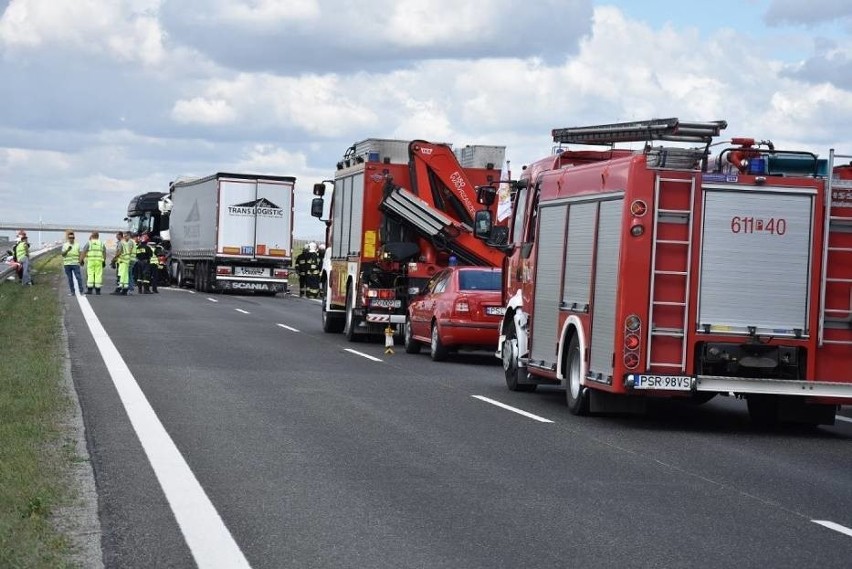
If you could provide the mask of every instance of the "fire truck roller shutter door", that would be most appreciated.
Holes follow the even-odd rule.
[[[597,237],[597,250],[594,291],[591,347],[589,372],[593,375],[599,374],[605,381],[613,372],[612,357],[616,332],[615,327],[621,238],[623,199],[600,202],[600,206]]]
[[[567,217],[568,205],[563,203],[556,206],[542,206],[539,214],[538,249],[536,261],[536,274],[534,300],[534,311],[531,354],[531,363],[545,367],[556,365],[557,352],[556,348],[559,311],[563,248]]]

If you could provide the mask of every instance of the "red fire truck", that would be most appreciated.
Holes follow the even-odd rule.
[[[852,163],[837,166],[837,160],[852,158],[831,152],[826,160],[808,152],[778,150],[771,142],[736,137],[711,158],[710,147],[727,123],[656,120],[553,130],[553,138],[558,144],[605,145],[605,150],[563,150],[528,166],[513,188],[510,233],[504,276],[506,308],[497,354],[502,359],[508,388],[517,391],[533,391],[538,384],[565,384],[568,407],[574,413],[641,409],[649,397],[688,397],[701,403],[718,394],[744,396],[753,422],[766,425],[786,421],[831,425],[838,404],[852,404]],[[487,237],[492,214],[487,209],[476,214],[476,236]],[[493,191],[482,189],[479,203],[494,202]],[[622,142],[641,144],[642,150],[615,149]]]
[[[500,266],[505,255],[493,245],[474,237],[472,225],[478,207],[476,187],[499,183],[505,150],[503,146],[469,146],[454,152],[450,146],[418,140],[412,141],[368,139],[351,146],[337,165],[326,238],[327,245],[320,280],[323,296],[322,315],[323,329],[327,332],[343,332],[350,341],[360,336],[382,334],[391,325],[397,333],[404,322],[410,296],[417,294],[435,272],[453,262],[467,265]],[[313,216],[323,217],[325,183],[314,185]],[[509,232],[503,226],[491,237],[504,245]]]

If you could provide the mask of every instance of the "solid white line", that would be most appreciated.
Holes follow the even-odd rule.
[[[846,535],[852,537],[852,529],[846,527],[836,523],[830,521],[824,520],[811,520],[812,522],[825,527]]]
[[[218,300],[211,298],[208,297],[207,300],[212,301],[210,302],[217,303],[218,301]]]
[[[844,422],[852,423],[852,418],[840,415],[836,415],[836,420],[838,420]]]
[[[364,353],[351,349],[346,348],[345,351],[368,359],[374,361],[378,362],[382,362],[383,360]]]
[[[507,405],[492,399],[478,395],[472,395],[472,397],[510,411],[532,419],[544,423],[553,423],[553,421],[513,407]]]
[[[242,309],[236,308],[235,310],[238,312],[245,314],[250,314],[249,312]]]
[[[279,323],[278,322],[277,326],[295,332],[299,332],[299,330],[295,328]]]
[[[196,562],[200,569],[250,568],[248,562],[213,505],[165,429],[112,341],[99,321],[86,297],[78,297],[81,310],[116,388],[125,410],[154,471]]]

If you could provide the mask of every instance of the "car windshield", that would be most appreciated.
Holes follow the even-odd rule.
[[[460,290],[482,290],[497,291],[501,289],[501,274],[499,271],[483,270],[466,270],[459,272],[459,286]]]

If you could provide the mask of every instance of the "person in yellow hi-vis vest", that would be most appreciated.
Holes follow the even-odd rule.
[[[127,296],[129,287],[129,274],[131,257],[134,251],[135,245],[129,238],[129,233],[125,233],[119,232],[116,236],[118,240],[116,248],[116,253],[113,262],[116,264],[119,277],[119,286],[113,294],[117,294]]]
[[[83,282],[81,276],[80,264],[81,254],[79,245],[76,241],[74,232],[68,231],[66,235],[66,241],[61,248],[61,254],[63,261],[64,271],[66,275],[70,291],[69,296],[75,296],[74,278],[76,277],[77,284],[80,294],[83,294]]]
[[[92,294],[93,289],[96,295],[100,295],[102,285],[106,254],[105,245],[99,240],[99,232],[96,231],[91,233],[89,240],[83,248],[82,253],[86,267],[87,279],[87,289],[86,294]]]

